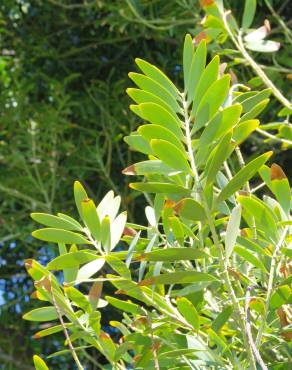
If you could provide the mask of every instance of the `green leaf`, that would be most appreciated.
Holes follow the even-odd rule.
[[[138,106],[142,114],[142,118],[149,121],[150,123],[164,127],[172,132],[176,137],[180,139],[184,139],[184,137],[181,128],[182,124],[178,117],[170,113],[164,108],[154,103],[143,103]]]
[[[43,307],[35,309],[34,309],[23,315],[23,319],[25,320],[32,321],[44,322],[54,320],[58,318],[58,315],[56,310],[54,306],[45,306],[47,307]]]
[[[101,227],[99,217],[94,202],[90,199],[86,198],[88,199],[83,200],[82,203],[82,212],[84,221],[91,234],[95,240],[99,241],[100,239]]]
[[[167,128],[160,125],[156,125],[152,124],[153,125],[146,124],[148,125],[143,125],[138,128],[138,133],[145,139],[150,142],[153,139],[162,139],[168,141],[177,147],[184,152],[185,148],[181,141],[178,139],[176,135]]]
[[[35,355],[33,357],[34,367],[35,365],[35,370],[49,370],[49,369],[46,364],[39,356]]]
[[[268,98],[271,94],[272,90],[269,88],[267,88],[248,98],[242,101],[242,106],[244,114],[245,113],[250,111],[251,109],[262,101]]]
[[[213,321],[211,326],[214,331],[218,333],[225,323],[227,322],[233,311],[233,307],[231,306],[227,306],[215,319],[214,321]]]
[[[237,238],[239,234],[240,229],[241,213],[241,205],[236,205],[238,206],[234,207],[231,213],[227,227],[225,238],[225,248],[226,260],[227,258],[228,260],[232,253]]]
[[[129,184],[130,188],[143,192],[152,193],[173,194],[179,194],[183,195],[190,194],[190,190],[181,186],[175,185],[170,183],[166,183],[152,182],[144,183],[140,182],[142,183],[131,183]]]
[[[208,89],[202,98],[198,108],[196,116],[195,125],[198,128],[202,127],[205,124],[211,119],[218,110],[225,100],[227,96],[229,90],[230,82],[230,75],[225,75],[220,79],[216,80]]]
[[[64,219],[57,216],[52,215],[44,213],[31,213],[31,218],[37,222],[46,226],[52,227],[55,228],[59,228],[67,230],[82,231],[82,226],[77,227],[75,223],[74,224],[69,221]]]
[[[192,113],[191,115],[192,117],[196,116],[197,111],[203,97],[210,86],[217,80],[219,71],[219,62],[220,60],[218,56],[215,56],[207,66],[202,74],[195,91],[193,103]]]
[[[255,15],[257,2],[256,0],[245,0],[245,4],[244,9],[242,20],[242,28],[245,30],[249,28],[251,26]]]
[[[291,195],[289,182],[285,174],[280,166],[274,163],[270,168],[263,166],[259,172],[261,177],[269,188],[273,193],[283,209],[288,216],[290,212],[291,202]]]
[[[224,162],[229,156],[235,145],[231,143],[232,131],[229,131],[221,140],[214,149],[210,155],[210,157],[206,164],[206,177],[207,185],[211,184],[215,179],[217,174],[219,171]]]
[[[266,204],[253,196],[245,196],[241,195],[237,197],[238,201],[242,206],[244,211],[244,216],[248,216],[246,217],[248,223],[248,218],[254,217],[256,224],[257,228],[263,231],[265,235],[271,238],[271,240],[275,242],[277,239],[278,231],[274,214]],[[252,225],[249,226],[252,227]]]
[[[260,123],[258,120],[254,119],[255,120],[248,120],[241,123],[236,126],[233,132],[233,140],[237,143],[235,144],[240,145],[243,141],[249,137],[251,133],[255,131],[258,127]]]
[[[87,240],[84,236],[80,234],[74,233],[70,231],[54,228],[43,228],[32,232],[32,236],[38,239],[45,241],[58,243],[71,244],[92,244],[91,242]]]
[[[108,216],[105,216],[102,221],[101,226],[101,241],[104,251],[108,254],[109,254],[111,247],[111,224],[110,220]]]
[[[190,173],[191,171],[190,166],[186,158],[184,153],[174,145],[167,141],[159,139],[153,139],[150,143],[152,149],[155,155],[167,165],[174,169],[185,172]]]
[[[204,209],[201,205],[201,204],[191,198],[185,198],[178,202],[174,208],[176,213],[182,217],[192,221],[203,221],[206,219],[206,215]]]
[[[151,148],[149,144],[142,136],[138,134],[133,133],[129,136],[126,136],[124,137],[124,141],[129,145],[131,149],[135,150],[144,154],[152,154],[152,152]]]
[[[246,113],[241,117],[240,122],[242,122],[253,119],[259,115],[265,108],[269,102],[271,100],[269,99],[264,99],[259,103],[254,106],[251,110]]]
[[[94,331],[96,335],[100,335],[100,330],[101,326],[100,323],[101,317],[101,313],[98,311],[94,311],[89,314],[89,318],[88,321],[89,325]]]
[[[74,267],[72,268],[65,268],[63,269],[64,277],[64,282],[66,283],[70,283],[70,282],[75,280],[78,272],[78,267]],[[60,255],[63,255],[68,253],[67,250],[66,245],[62,243],[60,243],[58,244],[59,248],[59,251]],[[78,249],[75,244],[70,247],[70,249],[69,253],[73,252],[77,252],[78,250]]]
[[[242,110],[241,104],[235,104],[225,108],[217,113],[204,130],[198,141],[198,147],[201,148],[207,146],[214,141],[225,135],[230,129],[234,127],[239,120],[240,115]]]
[[[83,219],[82,210],[82,201],[88,198],[87,194],[81,183],[79,181],[75,181],[74,184],[74,193],[75,203],[77,207],[79,215],[80,215],[81,219]]]
[[[177,89],[171,80],[159,69],[155,66],[146,61],[142,60],[143,59],[136,58],[135,61],[136,63],[143,72],[143,73],[157,82],[161,85],[176,98],[180,95]]]
[[[196,50],[191,59],[191,65],[186,67],[190,68],[190,70],[186,77],[185,84],[185,89],[187,93],[188,104],[189,103],[191,102],[194,96],[195,90],[197,86],[201,76],[204,70],[206,62],[206,57],[207,53],[206,46],[206,41],[202,40],[196,49]],[[184,70],[185,72],[185,68],[184,66]]]
[[[134,88],[128,88],[126,91],[129,96],[138,104],[145,103],[154,103],[159,105],[163,107],[171,113],[176,114],[175,110],[170,106],[163,100],[157,96],[147,91],[142,90]]]
[[[64,330],[62,325],[56,325],[42,330],[34,334],[33,337],[35,339],[37,339],[54,334],[60,332]],[[72,323],[66,323],[65,326],[67,328],[73,325]]]
[[[77,252],[73,252],[65,254],[62,255],[57,257],[48,263],[47,268],[50,270],[61,270],[65,268],[70,268],[75,267],[80,265],[100,258],[100,257],[93,253],[84,251],[79,251]]]
[[[146,313],[136,304],[135,304],[128,300],[129,301],[124,301],[114,298],[115,297],[106,296],[105,299],[113,306],[119,309],[119,310],[131,313],[134,315],[143,315]]]
[[[147,161],[139,162],[132,165],[131,165],[123,170],[122,173],[126,175],[142,175],[144,176],[150,174],[157,174],[169,176],[170,174],[174,172],[172,168],[168,166],[160,160],[149,160]]]
[[[182,297],[177,299],[176,304],[177,302],[177,307],[182,316],[185,318],[188,323],[192,325],[195,330],[198,331],[200,327],[199,319],[199,315],[196,309],[192,303],[186,298]]]
[[[167,273],[156,276],[154,276],[148,279],[144,280],[139,283],[140,286],[154,285],[159,284],[182,284],[198,282],[203,281],[208,281],[212,282],[217,280],[215,277],[209,274],[201,272],[193,271],[176,271],[178,272]]]
[[[178,104],[178,103],[171,93],[169,92],[161,85],[156,81],[151,78],[148,77],[141,74],[135,73],[129,73],[129,76],[136,85],[143,90],[144,90],[153,94],[163,100],[168,105],[172,108],[173,111],[178,112],[181,110]]]
[[[191,260],[207,258],[209,256],[202,251],[192,248],[186,248],[182,247],[180,248],[174,248],[160,249],[154,250],[150,252],[141,254],[141,255],[135,258],[135,260],[144,261],[142,260],[148,261],[152,261],[156,262],[159,261],[172,262],[186,260]]]
[[[287,285],[283,285],[276,289],[272,295],[270,301],[270,308],[273,310],[275,310],[282,306],[284,304],[289,304],[289,300],[291,300],[291,287],[290,287]]]
[[[64,287],[64,290],[67,296],[76,306],[81,308],[85,312],[90,313],[92,310],[90,303],[86,297],[77,289],[76,288],[69,286],[71,287]]]
[[[223,189],[219,195],[217,199],[218,203],[223,201],[228,198],[242,188],[246,182],[250,180],[266,161],[270,158],[273,153],[270,151],[256,158],[250,162],[237,173],[228,183]]]
[[[186,87],[189,80],[191,66],[192,62],[193,52],[194,51],[193,42],[192,38],[190,34],[187,34],[185,37],[184,43],[183,54],[183,63],[184,79],[184,83],[185,87]]]
[[[235,246],[234,248],[234,252],[241,256],[242,258],[254,266],[262,270],[262,271],[267,273],[267,271],[263,263],[253,254],[248,250],[244,248],[239,246]]]

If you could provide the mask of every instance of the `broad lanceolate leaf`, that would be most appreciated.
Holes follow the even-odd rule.
[[[143,175],[143,176],[151,174],[156,174],[168,176],[175,171],[172,168],[168,166],[160,160],[149,160],[147,161],[139,162],[132,165],[126,168],[122,171],[123,174],[128,175]]]
[[[50,227],[68,230],[78,231],[82,231],[82,227],[81,225],[77,226],[76,223],[73,223],[63,218],[56,216],[44,213],[31,213],[31,218],[39,223],[44,225]]]
[[[155,66],[144,60],[137,58],[135,61],[144,74],[156,81],[161,85],[176,98],[178,98],[179,94],[178,90],[177,89],[170,79],[159,69]]]
[[[173,194],[189,195],[190,194],[190,190],[181,186],[175,185],[176,184],[164,183],[152,182],[144,183],[140,182],[142,183],[131,183],[129,184],[130,188],[143,192],[152,193]]]
[[[60,332],[64,330],[62,325],[56,325],[42,330],[34,334],[33,337],[35,339],[37,339],[54,334]],[[70,323],[66,323],[65,326],[66,328],[71,326],[74,324]]]
[[[241,257],[254,266],[260,269],[265,272],[267,272],[267,271],[263,263],[252,253],[248,250],[244,248],[239,246],[235,246],[234,248],[234,252],[241,256]]]
[[[139,152],[146,154],[152,154],[152,151],[150,146],[148,142],[139,134],[135,133],[131,133],[131,135],[127,136],[124,137],[124,141],[128,144],[130,148]]]
[[[147,120],[153,124],[162,126],[170,130],[177,138],[182,139],[184,138],[181,128],[181,123],[177,116],[171,114],[164,108],[154,103],[144,103],[139,105],[140,112],[143,119]]]
[[[79,307],[86,312],[89,313],[92,311],[92,308],[89,301],[88,300],[79,290],[71,286],[69,287],[65,287],[64,290],[68,298],[78,307]]]
[[[256,118],[265,108],[269,102],[271,100],[267,99],[265,99],[263,100],[257,104],[250,110],[241,117],[240,122],[242,122]]]
[[[241,215],[241,205],[236,205],[238,206],[234,207],[231,213],[227,227],[225,238],[225,249],[226,259],[228,259],[231,255],[238,235],[240,230],[239,227],[240,227]]]
[[[196,309],[192,303],[186,298],[182,297],[177,299],[176,304],[177,302],[177,307],[182,316],[185,318],[188,323],[192,325],[195,330],[198,331],[200,326],[199,319],[199,315]]]
[[[196,49],[195,53],[193,55],[191,60],[191,64],[189,67],[189,72],[186,77],[187,78],[185,82],[185,90],[187,93],[187,99],[189,103],[191,102],[194,96],[195,90],[197,86],[201,76],[204,70],[206,62],[206,56],[207,52],[206,47],[206,41],[202,40]]]
[[[197,110],[195,122],[195,126],[199,128],[208,122],[214,115],[218,110],[225,100],[227,96],[229,90],[230,80],[230,75],[225,75],[220,79],[215,81],[208,89],[202,98]]]
[[[225,108],[217,113],[204,130],[198,142],[198,147],[204,147],[223,136],[231,129],[233,128],[238,121],[242,110],[241,104],[235,104]]]
[[[101,227],[99,217],[94,202],[90,199],[86,198],[88,199],[83,200],[82,203],[82,212],[84,221],[92,236],[95,240],[99,241],[100,239]]]
[[[49,370],[49,369],[44,361],[45,360],[42,360],[39,356],[35,355],[33,357],[34,367],[35,365],[35,370]]]
[[[23,319],[27,320],[32,321],[44,322],[54,320],[58,318],[58,315],[56,310],[54,306],[46,306],[48,307],[43,307],[32,310],[29,312],[23,315]]]
[[[157,104],[161,106],[171,113],[176,115],[176,111],[163,100],[157,96],[147,91],[142,90],[134,88],[128,88],[126,91],[129,96],[138,104],[145,103],[153,103]]]
[[[64,282],[66,283],[70,283],[70,282],[75,280],[78,272],[78,266],[74,266],[76,267],[66,268],[63,269],[64,277]],[[66,245],[62,243],[58,243],[60,256],[68,253]],[[78,249],[76,245],[72,245],[70,248],[69,253],[78,251]]]
[[[219,71],[219,57],[215,56],[207,66],[204,71],[200,79],[196,88],[193,103],[192,114],[190,114],[194,117],[195,117],[199,106],[204,95],[208,89],[212,84],[214,82],[217,80]]]
[[[274,242],[278,241],[277,240],[278,232],[275,215],[267,205],[254,196],[247,196],[239,195],[238,200],[242,206],[244,211],[244,216],[249,223],[250,218],[254,217],[256,224],[257,228],[263,232],[264,232],[266,238],[267,237]],[[250,227],[252,227],[251,222],[250,223]]]
[[[174,145],[167,141],[158,139],[153,139],[150,143],[152,149],[154,154],[167,165],[174,169],[185,172],[190,173],[190,166],[186,158],[184,153]]]
[[[105,261],[103,258],[99,258],[87,263],[79,269],[76,279],[76,280],[80,282],[84,280],[86,280],[90,278],[104,266]]]
[[[77,207],[79,215],[80,215],[81,219],[83,219],[82,216],[82,202],[83,200],[88,198],[87,194],[81,183],[77,181],[75,181],[74,184],[74,193],[75,203]]]
[[[110,220],[108,216],[105,216],[102,221],[101,224],[101,242],[104,250],[107,254],[110,252],[111,244],[111,224]]]
[[[222,312],[218,314],[218,315],[212,323],[212,328],[215,332],[219,332],[219,331],[226,322],[227,322],[233,311],[233,307],[231,306],[227,306]]]
[[[217,200],[219,202],[223,201],[242,188],[247,181],[252,178],[265,162],[270,158],[273,153],[270,151],[258,157],[250,162],[237,173],[229,182],[223,189],[219,195]]]
[[[257,119],[253,119],[255,120],[248,120],[238,124],[234,129],[233,134],[233,140],[237,143],[235,144],[239,145],[250,136],[250,134],[256,130],[260,123]]]
[[[242,28],[245,29],[249,28],[252,24],[255,15],[256,9],[256,5],[257,1],[255,0],[245,0],[245,4],[244,9],[242,20]]]
[[[158,249],[147,253],[143,253],[134,260],[138,260],[155,261],[153,262],[159,261],[172,262],[186,260],[191,260],[200,259],[208,257],[208,255],[202,251],[192,248],[187,248],[181,247],[183,248],[176,248]]]
[[[283,209],[288,216],[290,212],[291,202],[291,194],[289,182],[285,174],[279,165],[274,163],[271,167],[263,166],[259,172],[261,177],[269,188],[273,193]]]
[[[100,258],[100,257],[93,253],[86,251],[79,251],[77,252],[73,252],[65,254],[62,255],[57,257],[48,263],[47,268],[50,270],[61,270],[65,268],[70,268],[78,266],[92,261]]]
[[[138,305],[133,303],[130,301],[124,301],[114,298],[115,297],[106,296],[105,298],[110,304],[119,309],[123,311],[131,313],[135,315],[144,315],[145,313]]]
[[[148,77],[141,74],[135,73],[129,73],[129,77],[135,82],[138,87],[157,96],[166,102],[175,112],[179,112],[181,110],[178,104],[178,103],[171,93],[169,92],[161,85],[156,81],[151,78]]]
[[[138,128],[138,132],[143,138],[149,142],[153,139],[162,139],[168,141],[179,148],[180,150],[185,151],[185,147],[182,143],[172,131],[165,127],[160,125],[156,125],[152,124],[153,125],[146,124],[148,125],[143,125]]]
[[[221,140],[217,145],[210,155],[210,159],[207,162],[206,166],[206,170],[207,184],[210,184],[215,180],[216,176],[224,162],[229,156],[234,148],[234,144],[232,142],[231,144],[232,131],[229,131]]]
[[[184,43],[183,54],[183,65],[184,79],[184,83],[185,87],[186,87],[189,80],[190,72],[192,61],[194,49],[193,45],[193,41],[191,35],[189,34],[188,33],[185,37]]]
[[[209,274],[201,272],[193,271],[176,271],[178,272],[167,273],[160,275],[144,280],[139,283],[139,285],[145,285],[168,284],[181,284],[197,282],[204,281],[208,281],[210,282],[218,280],[213,276]]]
[[[185,218],[192,221],[203,221],[206,219],[206,215],[204,209],[201,205],[201,204],[191,198],[185,198],[180,201],[175,205],[174,209],[176,213],[184,218]]]
[[[249,111],[255,107],[258,104],[269,97],[271,94],[272,90],[268,88],[269,89],[265,89],[246,99],[241,102],[244,114],[245,113]]]
[[[112,221],[110,227],[111,241],[110,246],[110,250],[113,250],[114,248],[119,242],[122,236],[126,223],[127,218],[127,214],[126,212],[122,212],[113,222]]]
[[[40,229],[33,232],[32,236],[38,239],[50,242],[58,243],[71,244],[92,244],[91,242],[87,240],[84,236],[80,234],[74,233],[70,231],[54,228],[43,228],[45,229]]]

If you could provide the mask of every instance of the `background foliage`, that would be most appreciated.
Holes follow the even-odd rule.
[[[4,1],[0,6],[0,45],[1,105],[0,142],[0,193],[1,211],[0,248],[2,306],[1,316],[0,362],[3,369],[30,368],[32,353],[46,353],[58,349],[58,342],[49,343],[30,340],[29,325],[21,320],[21,312],[29,310],[28,297],[33,288],[23,269],[22,260],[28,257],[37,257],[41,261],[45,258],[43,249],[29,236],[33,227],[28,215],[31,210],[50,212],[64,211],[74,213],[72,203],[71,184],[77,177],[85,184],[91,197],[97,200],[110,188],[123,195],[123,208],[128,210],[131,219],[134,212],[134,205],[138,204],[136,214],[140,215],[138,200],[129,206],[127,179],[121,175],[121,169],[132,162],[133,153],[127,150],[121,138],[135,127],[134,116],[127,110],[128,100],[123,90],[129,85],[127,71],[133,70],[134,58],[139,56],[159,66],[174,80],[181,81],[181,45],[184,35],[188,31],[193,35],[199,34],[203,29],[201,22],[204,13],[198,1],[187,0],[167,1],[91,1],[85,2],[45,1]],[[265,1],[259,1],[254,25],[259,28],[267,16],[272,26],[271,37],[283,45],[277,53],[254,53],[256,60],[267,67],[266,71],[279,88],[289,96],[289,79],[291,75],[291,49],[287,32],[270,12]],[[226,53],[222,59],[232,66],[236,64],[236,73],[240,82],[255,84],[254,73],[236,55]],[[281,108],[276,99],[272,99],[270,104],[261,115],[261,121],[267,123],[275,121],[275,113]],[[289,27],[288,2],[274,1],[273,6]],[[246,153],[255,154],[264,141],[255,134],[245,147]],[[243,11],[243,3],[229,0],[228,4],[239,18]],[[283,166],[289,175],[288,163],[289,153],[282,153],[275,161]],[[209,49],[211,58],[213,52],[222,51],[223,46],[214,41]],[[276,154],[282,144],[267,141],[267,149],[273,144]],[[54,368],[66,368],[59,360]],[[223,47],[231,48],[233,44],[229,40]]]

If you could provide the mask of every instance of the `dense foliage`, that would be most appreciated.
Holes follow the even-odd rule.
[[[264,80],[252,77],[256,71],[247,70],[245,49],[231,51],[233,38],[228,38],[224,22],[211,6],[204,7],[208,15],[203,24],[199,25],[198,21],[203,13],[193,12],[198,6],[197,2],[179,2],[179,6],[168,5],[162,1],[153,5],[143,4],[139,8],[136,3],[128,1],[124,5],[99,2],[98,6],[94,4],[60,6],[53,1],[46,4],[20,3],[18,7],[2,5],[2,11],[7,17],[8,28],[2,31],[4,51],[2,72],[4,89],[2,100],[3,143],[2,160],[5,165],[1,174],[1,191],[5,196],[2,203],[3,260],[7,263],[6,275],[13,274],[16,255],[21,258],[36,255],[39,251],[38,244],[27,236],[32,227],[27,221],[28,210],[47,212],[65,210],[75,216],[68,187],[74,178],[85,180],[89,196],[99,200],[108,187],[123,195],[123,209],[127,209],[131,220],[141,223],[141,202],[134,207],[133,199],[137,194],[127,195],[127,182],[120,176],[120,169],[131,163],[132,154],[122,145],[122,137],[135,127],[133,116],[125,109],[127,103],[123,93],[126,85],[126,74],[135,56],[140,55],[162,66],[167,65],[168,75],[182,87],[182,80],[179,44],[187,27],[198,24],[193,34],[210,42],[210,57],[216,53],[222,54],[229,67],[234,66],[232,84],[236,84],[234,70],[238,80],[254,88],[264,88]],[[249,114],[257,131],[243,147],[243,151],[249,153],[263,152],[263,135],[268,136],[267,150],[274,144],[276,153],[290,146],[291,130],[285,121],[287,111],[275,122],[276,114],[282,110],[286,103],[271,86],[265,86],[271,88],[253,96],[254,92],[236,93],[232,97],[243,106],[244,113],[248,114],[251,107],[261,104],[256,114],[267,106],[269,94],[273,93],[279,100],[273,99],[264,116],[264,124],[258,128],[253,116]],[[285,46],[291,36],[289,30],[276,27],[271,35],[283,44],[272,64],[265,67],[270,82],[286,93],[285,80],[288,73],[288,50]],[[125,140],[136,150],[141,151],[143,134],[138,133]],[[44,264],[55,254],[55,249],[48,246],[42,250]],[[142,148],[143,153],[159,156],[163,143],[157,142],[157,149]],[[132,88],[128,94],[140,104],[146,98]],[[258,63],[272,63],[271,54],[260,53],[258,57]],[[236,161],[232,157],[229,164],[233,174],[238,170]],[[6,284],[6,291],[12,292],[11,286],[17,282],[18,276],[14,276],[10,283]],[[46,38],[38,33],[39,25],[46,25]],[[4,323],[12,315],[5,310],[2,317]],[[243,10],[235,5],[235,14],[241,14]],[[16,287],[15,298],[28,292],[18,292]],[[142,165],[137,165],[142,174],[146,173]],[[233,37],[237,38],[237,30],[232,27]],[[263,23],[260,14],[257,27]],[[146,112],[138,114],[147,120]],[[280,162],[285,161],[285,155],[281,155]],[[202,117],[202,126],[208,118]],[[10,362],[9,355],[2,359]],[[32,290],[28,282],[25,289]],[[182,240],[170,241],[181,244]],[[165,108],[165,102],[158,101]],[[7,344],[11,338],[4,338]],[[203,166],[205,153],[201,159]],[[132,167],[125,172],[134,171]],[[181,117],[181,113],[172,108]],[[276,48],[274,44],[267,45]]]

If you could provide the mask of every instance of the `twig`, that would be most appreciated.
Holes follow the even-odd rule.
[[[62,316],[62,314],[54,296],[52,284],[51,280],[51,276],[49,276],[50,287],[52,298],[53,304],[55,308],[61,325],[68,344],[69,349],[75,361],[78,368],[78,370],[84,370],[84,369],[80,362],[76,352],[72,344],[69,334],[67,330],[64,322]]]
[[[287,144],[291,146],[292,145],[292,141],[287,139],[281,138],[279,138],[274,135],[262,130],[258,128],[257,127],[256,132],[257,132],[266,137],[271,139],[272,140],[283,143]]]
[[[251,347],[253,351],[255,357],[257,361],[263,370],[268,370],[267,366],[265,364],[262,359],[260,354],[254,342],[252,335],[251,329],[250,314],[250,310],[249,306],[251,297],[250,296],[251,291],[253,290],[254,286],[248,286],[247,288],[245,300],[245,308],[246,328],[246,333]]]
[[[285,227],[283,232],[276,246],[272,256],[271,265],[270,269],[269,276],[267,291],[265,306],[264,314],[262,318],[261,324],[257,335],[256,342],[256,346],[260,345],[261,340],[266,321],[267,316],[269,308],[271,295],[272,295],[274,278],[276,265],[276,261],[277,255],[280,250],[282,245],[284,242],[286,235],[288,231],[288,227]]]

